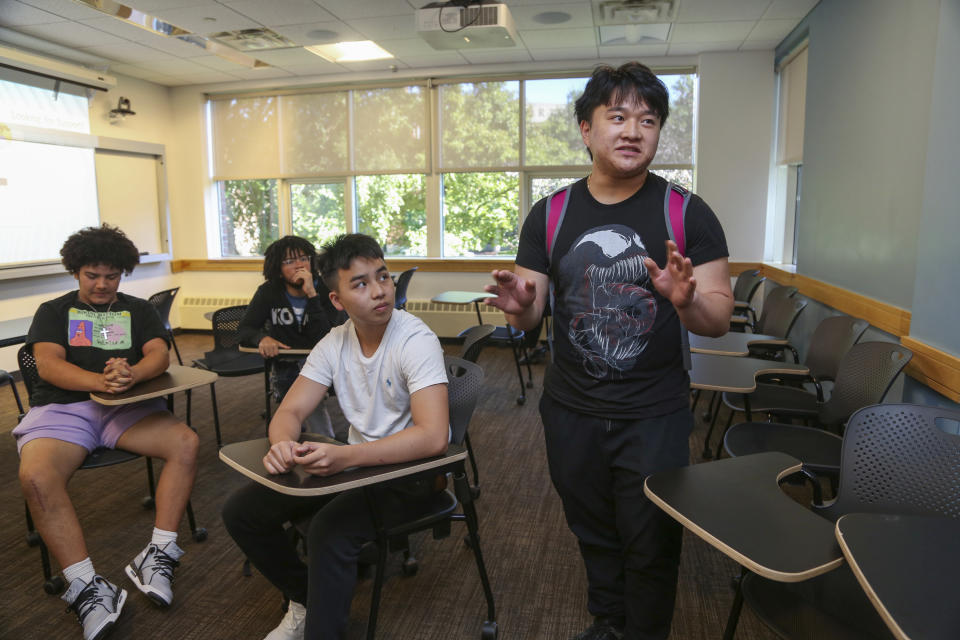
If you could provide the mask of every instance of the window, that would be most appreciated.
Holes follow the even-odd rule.
[[[221,193],[220,217],[223,255],[255,255],[285,228],[320,244],[339,232],[358,231],[378,238],[388,256],[423,256],[465,258],[515,255],[521,223],[531,205],[548,193],[589,173],[590,164],[574,114],[574,105],[588,78],[582,77],[454,81],[273,96],[212,97],[209,104],[213,175]],[[689,188],[693,188],[696,75],[672,74],[661,76],[671,92],[671,114],[662,134],[654,171]],[[277,199],[277,189],[289,196]]]

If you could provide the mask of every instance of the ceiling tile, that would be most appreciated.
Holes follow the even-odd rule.
[[[678,44],[688,43],[736,41],[738,44],[745,40],[753,26],[754,22],[742,21],[732,21],[733,22],[687,23],[675,24],[671,31],[670,42]]]
[[[598,57],[596,45],[593,47],[572,47],[532,50],[531,54],[535,61],[575,60],[593,60]]]
[[[672,43],[669,45],[668,54],[672,56],[697,55],[705,52],[738,51],[740,43],[736,42],[715,42],[713,43]]]
[[[665,42],[661,44],[612,45],[602,46],[598,46],[599,57],[603,58],[607,57],[626,58],[658,57],[666,55],[668,46]]]
[[[83,24],[72,22],[59,22],[50,24],[17,27],[19,31],[69,47],[76,47],[95,46],[107,44],[122,44],[127,42],[126,40]]]
[[[226,72],[221,71],[209,70],[209,71],[193,74],[178,74],[176,77],[178,86],[185,84],[206,84],[237,81],[238,77]]]
[[[362,35],[341,21],[332,21],[294,25],[274,26],[273,30],[303,46],[309,45],[343,41],[353,41],[365,39]],[[331,39],[328,35],[328,31],[337,34]]]
[[[161,9],[156,12],[157,17],[194,33],[205,35],[218,32],[261,27],[259,23],[222,5],[216,4],[203,4],[195,6],[167,9]]]
[[[775,40],[779,41],[785,38],[792,30],[796,24],[796,20],[782,19],[765,19],[758,22],[751,31],[746,39],[747,41],[762,40]]]
[[[402,0],[316,0],[320,5],[340,20],[349,20],[374,16],[409,16],[413,23],[414,5]],[[426,4],[430,1],[425,0],[421,3],[415,3],[417,7]]]
[[[417,37],[397,40],[389,40],[377,41],[377,44],[392,54],[396,57],[414,56],[427,57],[432,55],[437,56],[443,56],[451,54],[451,50],[437,50],[432,47],[422,38]]]
[[[152,72],[174,76],[179,74],[202,73],[212,70],[189,59],[175,58],[172,57],[168,59],[156,60],[150,60],[138,62],[136,66],[140,67]]]
[[[798,21],[807,15],[817,4],[821,0],[773,0],[763,16],[764,19],[792,19]]]
[[[104,15],[102,13],[92,8],[67,0],[19,0],[24,3],[65,18],[76,20],[91,18]]]
[[[441,55],[405,55],[400,57],[400,60],[411,68],[423,68],[442,67],[458,65],[465,65],[469,62],[456,51],[434,52]]]
[[[127,0],[129,3],[134,4],[136,9],[142,12],[151,13],[161,9],[171,9],[195,6],[199,4],[211,4],[211,0],[202,0],[198,2],[198,0]]]
[[[535,5],[516,6],[511,2],[509,6],[511,14],[518,28],[522,30],[531,29],[554,29],[580,27],[593,27],[593,18],[590,4],[586,2],[561,4],[550,4],[549,6]],[[550,14],[558,14],[554,17],[561,17],[564,13],[570,18],[562,22],[549,22],[545,23],[536,19],[540,14],[545,14],[544,19],[550,20]]]
[[[343,62],[337,63],[337,65],[354,72],[365,72],[369,71],[380,72],[386,70],[391,70],[391,66],[395,66],[399,69],[403,69],[408,68],[406,64],[395,59],[384,59],[382,60],[375,60],[352,62]]]
[[[551,30],[529,30],[521,33],[522,42],[531,50],[541,48],[557,48],[558,44],[574,47],[588,47],[597,45],[597,38],[595,28],[584,28],[559,29]]]
[[[289,77],[293,77],[294,74],[286,70],[276,67],[271,67],[252,69],[238,66],[237,71],[231,71],[230,74],[245,80],[262,80]]]
[[[754,51],[759,50],[775,50],[776,48],[782,40],[746,40],[739,48],[740,51],[746,51],[750,50]]]
[[[248,52],[248,54],[272,65],[277,66],[284,67],[288,65],[306,65],[319,58],[305,49],[301,47],[294,48]]]
[[[417,31],[414,17],[412,14],[408,16],[390,16],[355,19],[350,20],[349,25],[368,39],[376,41],[403,39],[417,37]]]
[[[62,17],[20,2],[16,0],[3,0],[0,4],[0,25],[12,27],[52,23],[64,21]]]
[[[119,62],[136,64],[145,61],[155,61],[177,59],[169,54],[131,42],[103,45],[83,48],[82,50]]]
[[[770,0],[679,0],[678,22],[734,21],[739,20],[757,20],[761,18],[768,7]]]
[[[236,63],[218,56],[208,54],[197,57],[190,58],[191,61],[213,70],[224,71],[228,72],[241,66]]]
[[[335,20],[334,16],[320,7],[311,0],[272,0],[268,3],[261,0],[221,0],[222,4],[264,25],[270,26],[279,25],[291,25]]]
[[[341,67],[317,57],[317,62],[312,64],[304,65],[295,65],[283,67],[284,70],[300,77],[306,76],[344,74],[348,72]]]
[[[506,63],[511,62],[526,62],[533,61],[530,52],[523,48],[518,47],[508,49],[504,48],[494,49],[460,50],[461,55],[472,64]]]

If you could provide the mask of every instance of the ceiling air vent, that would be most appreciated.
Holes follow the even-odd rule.
[[[668,23],[676,20],[679,0],[594,0],[593,7],[595,23],[597,26],[612,25],[662,23]]]
[[[241,51],[258,51],[296,47],[300,45],[269,29],[263,28],[248,29],[215,33],[206,37]]]

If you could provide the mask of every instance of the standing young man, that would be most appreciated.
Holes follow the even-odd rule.
[[[568,525],[578,539],[588,578],[588,609],[596,619],[576,640],[661,639],[668,637],[675,600],[682,528],[644,497],[643,482],[648,474],[688,464],[688,438],[694,422],[688,406],[689,379],[681,357],[681,326],[702,335],[722,335],[727,329],[733,304],[723,232],[711,209],[696,195],[690,199],[685,222],[687,257],[681,256],[668,234],[664,213],[667,181],[649,172],[668,113],[668,93],[662,82],[644,65],[634,62],[617,68],[597,67],[576,104],[576,117],[593,165],[589,176],[571,186],[565,217],[548,256],[545,199],[535,204],[522,229],[515,271],[493,271],[494,284],[485,288],[499,297],[486,302],[503,310],[512,326],[527,330],[537,325],[544,311],[551,281],[554,287],[554,359],[547,373],[540,408],[552,482],[561,497]]]
[[[329,298],[329,291],[321,280],[318,270],[316,250],[310,241],[296,236],[286,236],[270,244],[264,253],[263,275],[266,281],[257,289],[239,326],[241,344],[258,348],[261,356],[271,360],[270,375],[274,399],[279,404],[299,374],[305,358],[277,357],[283,349],[311,349],[332,327],[344,323],[346,315],[334,308]],[[325,406],[323,402],[307,419],[305,426],[307,431],[333,436],[333,429]]]
[[[314,348],[268,427],[271,446],[263,461],[268,473],[285,473],[298,464],[314,475],[331,475],[346,468],[402,462],[442,454],[449,442],[447,380],[440,341],[420,319],[394,307],[394,286],[378,243],[367,235],[344,235],[324,247],[322,273],[334,307],[349,314],[348,322],[332,329]],[[253,482],[233,493],[222,510],[228,532],[258,570],[291,601],[286,615],[265,640],[334,640],[343,637],[347,624],[361,546],[377,536],[368,506],[361,489],[312,498],[287,496]],[[338,401],[350,425],[349,444],[342,446],[299,441],[302,420],[313,411],[332,383],[336,385]],[[415,517],[426,510],[437,487],[432,473],[388,486],[377,499],[386,519]],[[288,520],[308,514],[312,515],[307,541],[308,565],[303,562],[282,527]]]
[[[178,527],[191,492],[196,470],[197,434],[167,411],[163,398],[110,407],[91,401],[90,392],[121,393],[164,372],[169,364],[167,333],[156,310],[149,302],[118,292],[122,273],[130,274],[140,259],[135,245],[118,229],[106,225],[84,229],[70,236],[61,249],[62,263],[77,280],[80,288],[39,306],[26,339],[35,356],[39,377],[30,399],[32,407],[14,432],[20,456],[19,480],[37,530],[62,568],[68,587],[63,597],[81,621],[85,640],[104,638],[119,616],[128,593],[96,573],[88,553],[77,516],[66,490],[67,482],[91,451],[98,447],[119,448],[165,461],[156,487],[156,518],[151,540],[126,568],[126,573],[138,589],[159,606],[171,605],[173,571],[184,552],[176,544]]]

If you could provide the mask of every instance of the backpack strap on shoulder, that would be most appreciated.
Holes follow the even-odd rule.
[[[686,257],[685,215],[692,193],[681,186],[672,182],[668,182],[664,203],[664,214],[668,235],[676,244],[681,255]],[[689,371],[693,365],[690,351],[688,330],[681,324],[680,329],[681,351],[684,369]]]
[[[680,254],[686,257],[685,213],[691,197],[691,193],[683,187],[670,181],[665,192],[664,211],[665,220],[669,237],[677,244]]]
[[[546,232],[545,236],[548,267],[552,264],[552,253],[568,204],[571,184],[554,191],[548,198],[546,205]],[[553,278],[548,276],[548,301],[552,311],[555,307],[555,300]],[[548,345],[552,357],[553,351],[552,332],[548,332]]]

